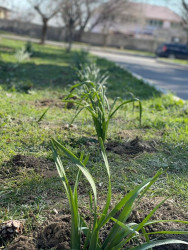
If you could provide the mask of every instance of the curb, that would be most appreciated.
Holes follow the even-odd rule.
[[[89,50],[102,52],[107,53],[115,54],[120,55],[132,56],[136,57],[147,58],[151,58],[155,59],[157,57],[153,56],[150,56],[133,53],[126,52],[120,51],[118,51],[114,50],[114,51],[107,48],[108,49],[104,48],[98,48],[94,46],[95,47],[89,46]]]
[[[182,64],[180,64],[171,62],[167,62],[159,59],[156,59],[157,62],[167,65],[170,65],[179,66],[179,67],[187,69],[188,67],[188,65],[184,64],[186,65]]]

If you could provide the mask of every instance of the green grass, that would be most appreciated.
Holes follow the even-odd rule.
[[[52,160],[52,154],[49,147],[50,138],[54,137],[76,154],[82,150],[86,153],[90,153],[90,162],[88,167],[96,182],[101,184],[103,189],[99,193],[101,201],[106,189],[104,167],[101,161],[95,132],[90,115],[85,111],[79,115],[76,121],[77,128],[67,129],[66,124],[71,121],[75,113],[75,108],[68,109],[53,105],[39,124],[36,122],[48,106],[39,105],[41,100],[51,100],[61,102],[61,97],[66,94],[77,78],[73,65],[76,52],[67,53],[63,48],[33,44],[35,53],[30,59],[17,65],[14,53],[25,44],[18,41],[2,39],[0,43],[0,89],[0,138],[0,207],[0,222],[12,218],[25,218],[28,231],[32,230],[38,222],[43,221],[48,213],[53,213],[53,208],[61,210],[64,205],[62,201],[65,197],[58,177],[43,176],[33,170],[28,171],[24,170],[13,176],[5,173],[9,167],[8,161],[16,154],[39,156]],[[133,96],[142,100],[143,110],[142,127],[139,126],[138,117],[139,110],[137,104],[133,113],[131,104],[118,111],[111,121],[107,139],[123,141],[133,139],[137,136],[146,141],[155,140],[157,151],[152,153],[144,153],[131,157],[125,154],[121,156],[112,152],[108,152],[108,157],[111,167],[113,192],[115,192],[114,199],[119,199],[123,194],[153,175],[162,167],[167,171],[148,196],[170,196],[175,200],[174,205],[183,207],[186,211],[188,207],[187,201],[188,197],[188,174],[187,167],[188,157],[187,153],[188,147],[188,103],[174,100],[172,95],[163,95],[150,86],[139,80],[113,63],[101,58],[93,58],[102,71],[110,74],[107,95],[111,100],[117,96],[124,98],[129,98]],[[68,170],[69,179],[77,176],[73,167]],[[81,186],[87,193],[88,187],[84,179]],[[29,93],[24,92],[25,86],[29,88]],[[65,166],[67,162],[65,158],[63,162]]]
[[[155,53],[147,51],[138,50],[124,49],[120,49],[110,48],[111,50],[115,52],[115,51],[119,52],[123,52],[127,53],[131,55],[131,54],[143,56],[155,57]],[[109,49],[109,47],[104,47],[107,49]]]
[[[173,59],[163,58],[158,59],[161,61],[168,62],[176,64],[184,65],[188,65],[188,60],[178,59]]]

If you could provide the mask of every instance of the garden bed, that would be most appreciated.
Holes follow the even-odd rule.
[[[76,112],[76,106],[68,108],[62,101],[62,97],[69,93],[70,86],[77,80],[75,70],[72,66],[76,65],[75,58],[76,52],[67,53],[61,48],[50,46],[33,45],[35,53],[33,57],[15,66],[16,60],[14,54],[18,48],[24,46],[23,42],[2,39],[0,43],[1,51],[0,72],[1,76],[0,83],[1,90],[0,95],[1,100],[0,107],[0,132],[1,138],[0,145],[1,149],[0,156],[0,223],[11,220],[24,220],[24,230],[22,235],[11,244],[10,240],[10,249],[15,249],[24,245],[31,249],[45,248],[48,240],[43,238],[45,229],[50,234],[53,242],[56,232],[60,241],[53,243],[56,249],[62,249],[62,240],[65,235],[66,241],[64,248],[68,247],[70,235],[69,211],[66,198],[54,164],[50,146],[50,138],[54,138],[70,149],[77,155],[82,151],[90,154],[90,160],[88,166],[89,170],[95,178],[99,191],[98,196],[102,207],[107,191],[107,180],[103,165],[96,134],[93,125],[92,120],[87,111],[82,111],[72,126],[70,123]],[[110,122],[108,135],[106,144],[107,154],[111,168],[113,196],[112,205],[133,188],[146,179],[152,176],[162,167],[165,172],[141,203],[137,207],[132,216],[132,220],[139,221],[163,197],[170,196],[170,198],[156,214],[156,218],[187,220],[188,202],[188,172],[187,167],[188,133],[187,129],[188,123],[188,103],[176,100],[170,95],[163,95],[152,87],[135,78],[130,74],[112,63],[103,59],[92,58],[103,72],[107,72],[109,76],[107,91],[110,103],[117,95],[124,99],[134,96],[142,100],[143,110],[141,127],[138,120],[139,112],[138,106],[135,102],[134,110],[132,104],[120,109]],[[87,210],[88,203],[87,196],[90,189],[88,184],[82,176],[79,192],[81,200],[80,207],[81,211]],[[67,170],[69,179],[75,180],[76,170],[62,154],[63,163]],[[48,106],[50,108],[41,121],[37,122]],[[160,228],[170,229],[174,224],[165,225]],[[26,84],[30,89],[25,92]],[[55,229],[49,228],[52,223]]]

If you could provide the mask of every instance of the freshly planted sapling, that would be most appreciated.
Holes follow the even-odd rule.
[[[112,192],[111,185],[111,176],[109,164],[107,158],[103,144],[103,140],[99,137],[102,155],[108,178],[108,191],[106,201],[106,203],[101,211],[97,209],[99,206],[98,201],[96,184],[86,165],[89,159],[89,156],[84,157],[84,154],[81,154],[80,158],[76,157],[71,151],[67,149],[56,140],[52,139],[52,149],[57,169],[63,183],[66,195],[68,199],[71,213],[71,249],[80,250],[78,249],[101,250],[116,250],[124,248],[129,244],[127,249],[141,250],[150,249],[153,247],[168,244],[179,244],[177,243],[188,245],[188,243],[180,240],[171,239],[161,240],[150,240],[150,234],[188,234],[188,231],[156,231],[147,233],[145,228],[151,224],[165,222],[165,223],[174,222],[188,224],[186,221],[172,220],[156,220],[154,221],[150,220],[155,211],[167,200],[165,199],[148,214],[141,223],[128,222],[128,219],[133,209],[133,206],[138,197],[141,198],[159,177],[162,173],[162,170],[158,171],[154,177],[145,181],[127,194],[111,209],[110,208]],[[92,192],[88,197],[90,204],[90,218],[89,222],[86,222],[78,210],[78,187],[81,174],[85,177],[90,184]],[[62,151],[75,165],[78,169],[77,177],[76,178],[74,188],[72,189],[69,183],[64,166],[58,153],[58,151]],[[107,234],[105,241],[100,241],[100,233],[109,221],[113,221],[114,224]],[[130,241],[134,241],[134,239],[140,239],[140,241],[135,241],[134,247],[131,248]],[[139,198],[138,202],[142,202]],[[135,242],[142,242],[140,244]]]

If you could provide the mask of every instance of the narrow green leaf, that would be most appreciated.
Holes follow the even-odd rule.
[[[42,114],[38,120],[37,121],[38,124],[44,117],[47,112],[50,108],[49,106]]]
[[[95,205],[97,201],[97,191],[95,183],[92,176],[91,175],[88,170],[78,158],[70,151],[64,147],[64,146],[54,139],[52,139],[55,146],[64,152],[69,158],[72,162],[76,164],[76,165],[81,171],[84,175],[90,184],[92,188],[95,200]]]
[[[145,225],[146,222],[147,224],[147,222],[153,215],[156,211],[168,198],[165,199],[157,205],[155,207],[144,219],[135,229],[137,231],[141,230]]]
[[[75,197],[74,197],[70,186],[62,163],[60,158],[57,153],[55,146],[55,140],[52,140],[51,144],[57,170],[59,174],[62,179],[64,187],[65,187],[66,194],[69,201],[70,208],[71,212],[71,219],[72,217],[71,224],[71,245],[72,249],[79,249],[80,247],[80,242],[79,221],[80,221],[79,217],[77,201],[77,188],[75,188]]]
[[[112,217],[111,216],[111,220],[113,220],[115,222],[126,231],[128,231],[130,233],[137,233],[135,230],[125,224],[118,220]]]
[[[150,249],[150,248],[164,245],[171,244],[183,244],[188,245],[188,243],[184,241],[173,239],[169,239],[167,240],[159,240],[147,243],[145,243],[141,245],[130,249],[131,250],[145,250]]]
[[[141,125],[142,111],[142,104],[140,100],[136,98],[133,99],[125,101],[122,102],[119,106],[115,108],[115,110],[110,113],[109,116],[111,119],[112,117],[119,109],[120,108],[124,105],[125,105],[132,102],[138,101],[139,103],[139,107],[140,111],[139,116],[140,123]]]
[[[146,234],[148,235],[150,235],[153,234],[151,235],[156,234],[188,234],[188,231],[158,231],[154,232],[150,232]]]
[[[145,226],[157,223],[162,223],[173,222],[185,224],[188,224],[188,221],[176,220],[152,220],[154,221],[150,221],[146,222],[144,226]]]

